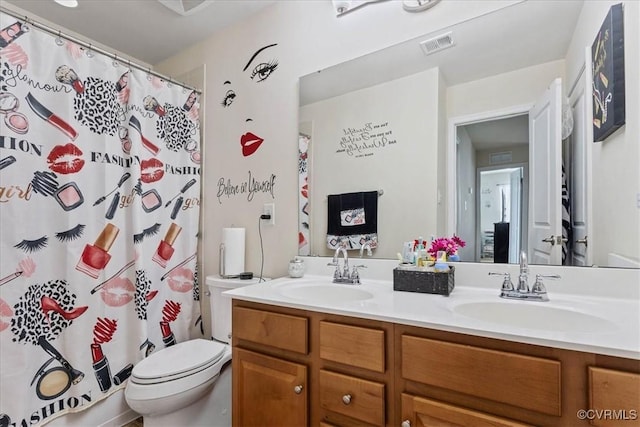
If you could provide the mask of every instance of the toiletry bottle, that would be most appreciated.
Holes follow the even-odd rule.
[[[109,363],[107,359],[104,355],[101,348],[100,344],[95,344],[91,344],[91,350],[93,363],[93,367],[96,378],[102,392],[107,392],[111,386],[111,375],[110,370]]]
[[[168,262],[171,258],[174,252],[173,244],[178,236],[182,229],[180,226],[175,223],[172,223],[167,232],[163,240],[160,242],[156,252],[152,258],[152,260],[160,265],[161,267],[165,268]]]
[[[434,268],[436,272],[448,272],[449,270],[450,269],[446,259],[447,256],[446,251],[438,251],[437,254],[437,258],[435,263]]]
[[[105,267],[111,259],[111,255],[108,253],[119,232],[119,228],[109,222],[104,228],[96,240],[93,245],[87,244],[84,249],[82,254],[76,266],[76,270],[83,272],[91,277],[95,279]]]

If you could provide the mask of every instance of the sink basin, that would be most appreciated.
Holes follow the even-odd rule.
[[[478,320],[522,328],[566,332],[583,332],[587,333],[600,332],[610,332],[618,329],[615,324],[603,318],[573,310],[545,305],[547,303],[532,303],[497,301],[493,302],[484,301],[458,304],[452,308],[455,313]]]
[[[288,298],[319,303],[335,303],[366,300],[373,297],[372,293],[358,287],[358,285],[345,285],[329,283],[307,282],[290,282],[282,285],[278,287],[280,294]]]

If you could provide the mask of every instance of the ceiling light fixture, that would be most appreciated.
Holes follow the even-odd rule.
[[[54,0],[56,3],[65,7],[72,8],[74,8],[78,6],[78,1],[76,0]]]

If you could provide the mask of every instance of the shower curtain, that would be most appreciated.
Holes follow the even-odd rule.
[[[65,413],[83,411],[125,386],[134,365],[155,350],[195,337],[200,316],[196,261],[200,188],[200,144],[197,93],[169,83],[124,63],[54,36],[0,12],[0,425],[41,425]]]

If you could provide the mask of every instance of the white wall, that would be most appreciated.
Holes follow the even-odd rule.
[[[624,1],[625,77],[625,94],[626,124],[603,142],[597,142],[592,145],[593,153],[592,171],[593,193],[592,203],[593,213],[592,223],[595,227],[589,239],[589,246],[593,251],[593,262],[597,265],[607,265],[608,253],[615,253],[640,262],[640,213],[637,200],[640,190],[640,80],[638,76],[640,60],[640,1]],[[571,78],[575,79],[581,66],[584,62],[585,47],[591,45],[611,6],[621,1],[585,1],[583,8],[567,59],[567,69],[571,74]],[[616,206],[615,215],[611,215],[612,206]],[[590,72],[589,65],[586,72]]]
[[[354,12],[337,18],[329,0],[281,1],[242,23],[229,28],[156,66],[164,74],[177,75],[203,64],[207,66],[205,135],[206,151],[203,167],[207,175],[203,196],[203,206],[206,217],[204,231],[204,275],[217,273],[219,246],[222,228],[232,224],[247,228],[246,269],[258,272],[260,267],[260,251],[257,225],[263,202],[275,201],[266,195],[256,196],[251,202],[237,197],[219,202],[216,195],[218,177],[226,177],[238,182],[244,179],[248,169],[261,176],[273,173],[277,176],[275,190],[276,226],[262,229],[265,254],[264,272],[269,276],[280,276],[286,274],[288,260],[297,253],[297,178],[298,77],[462,21],[517,2],[507,1],[442,2],[425,13],[406,13],[398,1],[382,2],[365,6]],[[259,48],[277,42],[278,71],[263,86],[271,86],[268,99],[255,99],[239,108],[248,113],[253,108],[268,109],[271,114],[263,129],[268,138],[260,149],[260,158],[239,158],[235,152],[239,126],[229,121],[228,114],[219,106],[225,91],[222,83],[238,73],[247,61],[246,57]]]
[[[401,248],[402,242],[417,238],[416,229],[424,236],[436,235],[436,198],[438,134],[438,69],[434,69],[301,107],[299,118],[301,122],[313,122],[312,145],[310,159],[314,166],[310,182],[310,201],[312,216],[317,221],[311,224],[312,255],[334,255],[326,246],[327,195],[349,192],[383,190],[384,194],[378,200],[378,248],[374,250],[376,257],[394,258]],[[355,145],[371,144],[378,143],[376,148],[356,150]],[[403,99],[403,109],[398,109],[394,99]],[[365,136],[367,140],[350,142],[349,137],[358,138]],[[347,135],[348,129],[366,129]]]

